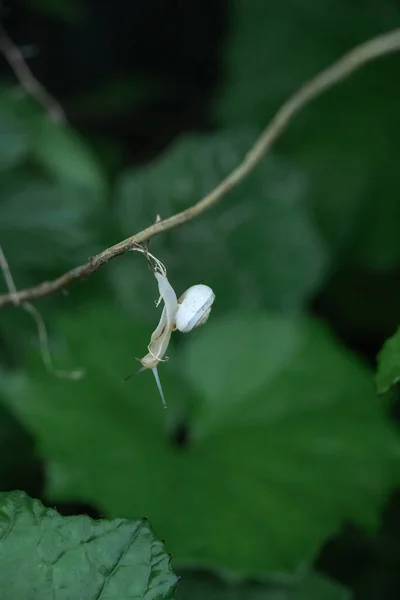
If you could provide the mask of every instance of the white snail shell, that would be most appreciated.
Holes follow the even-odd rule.
[[[186,290],[178,300],[174,290],[168,280],[165,273],[154,271],[158,284],[160,297],[164,302],[164,306],[159,323],[152,335],[148,349],[149,353],[140,360],[143,369],[152,369],[161,398],[166,409],[166,404],[157,368],[158,364],[163,360],[168,347],[172,331],[176,329],[186,333],[206,322],[210,314],[212,305],[215,299],[215,295],[211,288],[202,284],[195,285]]]
[[[198,284],[187,289],[178,300],[178,307],[175,319],[176,328],[183,333],[187,333],[206,322],[210,314],[212,305],[215,299],[215,295],[213,291],[208,285]]]

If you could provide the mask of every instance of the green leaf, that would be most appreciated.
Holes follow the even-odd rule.
[[[18,113],[15,109],[14,103],[10,102],[8,97],[1,93],[0,96],[0,171],[13,167],[21,163],[25,158],[28,153],[29,147],[29,137],[23,121]]]
[[[0,135],[0,140],[7,142],[4,152],[7,156],[2,163],[7,169],[0,169],[0,233],[1,243],[15,278],[17,286],[33,284],[33,269],[61,268],[75,265],[79,261],[86,261],[90,255],[99,250],[98,239],[99,224],[95,223],[104,206],[104,178],[99,167],[84,143],[71,131],[53,123],[30,98],[22,97],[16,90],[9,87],[0,87],[0,129],[2,114],[6,115],[6,125],[13,129],[15,121],[19,123],[21,136],[17,135],[19,141],[15,146]]]
[[[78,261],[85,260],[98,249],[97,229],[94,225],[94,217],[98,215],[101,205],[98,198],[86,190],[69,185],[49,181],[26,170],[18,170],[4,175],[0,179],[0,237],[3,249],[14,274],[20,269],[27,271],[32,268],[44,268],[56,265],[73,265]]]
[[[386,392],[391,387],[400,381],[400,327],[397,332],[389,339],[385,343],[378,356],[378,366],[377,381],[378,391],[382,393]]]
[[[170,361],[159,369],[169,409],[164,412],[151,372],[145,372],[126,385],[121,379],[132,370],[133,357],[145,354],[150,333],[136,324],[110,304],[64,318],[57,325],[65,350],[55,357],[66,367],[78,364],[87,370],[87,377],[79,382],[59,381],[44,371],[38,356],[25,375],[10,377],[5,386],[6,402],[38,439],[41,454],[48,459],[49,494],[52,499],[92,502],[109,516],[147,516],[159,535],[167,541],[179,564],[229,569],[239,575],[268,574],[294,570],[313,560],[322,542],[348,520],[367,527],[375,527],[381,506],[392,486],[398,481],[399,440],[375,394],[372,374],[332,339],[324,327],[307,319],[287,318],[255,312],[251,315],[234,313],[221,320],[212,315],[208,325],[188,336],[180,352],[169,349]],[[182,424],[187,428],[182,439]]]
[[[307,193],[302,177],[286,162],[268,156],[245,181],[227,195],[220,204],[199,218],[152,241],[152,250],[168,267],[171,280],[178,291],[182,292],[193,283],[204,281],[213,288],[219,301],[216,305],[216,311],[243,306],[258,308],[262,307],[290,311],[298,310],[316,289],[324,276],[327,260],[324,246],[304,206]],[[256,138],[256,131],[249,129],[220,134],[182,138],[161,158],[146,168],[126,173],[121,179],[117,190],[120,224],[124,237],[153,223],[158,214],[165,218],[192,205],[219,183],[243,158]],[[133,312],[145,312],[153,284],[146,268],[139,270],[132,267],[132,256],[109,273],[126,307]]]
[[[33,147],[34,158],[59,182],[69,185],[73,185],[91,191],[99,196],[103,195],[106,189],[106,183],[104,174],[93,153],[83,139],[69,126],[56,123],[49,119],[47,115],[41,115],[32,125]]]
[[[380,269],[398,267],[400,259],[400,244],[397,225],[400,219],[399,188],[395,156],[398,152],[398,144],[391,132],[397,128],[400,87],[397,75],[400,63],[399,55],[384,58],[362,69],[337,88],[330,90],[300,113],[290,126],[277,148],[282,155],[291,157],[292,164],[301,171],[308,185],[308,200],[316,219],[332,249],[337,252],[346,267],[350,263]],[[232,29],[226,45],[226,78],[215,106],[215,113],[220,123],[229,127],[250,123],[265,127],[281,104],[305,82],[357,44],[399,25],[398,9],[392,0],[366,5],[360,3],[329,0],[320,5],[310,0],[299,4],[293,0],[271,3],[261,0],[233,2]]]
[[[238,585],[226,585],[211,576],[188,575],[184,573],[177,589],[176,600],[350,600],[351,593],[340,586],[317,574],[313,573],[294,581],[290,584],[267,584],[245,583]]]
[[[86,516],[62,517],[55,510],[46,508],[37,500],[32,500],[22,492],[0,493],[0,587],[3,597],[9,600],[51,600],[57,597],[61,600],[97,600],[102,597],[111,600],[164,600],[172,599],[177,579],[170,569],[168,556],[163,549],[163,544],[154,538],[152,531],[145,519],[133,521],[122,519],[94,521]]]
[[[294,0],[283,0],[277,3],[270,3],[263,0],[234,0],[232,4],[231,30],[226,42],[225,55],[225,80],[215,107],[216,115],[221,123],[231,126],[246,121],[266,125],[266,121],[284,100],[306,81],[339,57],[353,46],[375,35],[393,28],[396,16],[396,8],[391,0],[385,0],[378,5],[361,6],[360,2],[349,3],[344,0],[339,1],[329,0],[322,5],[309,0],[300,5]]]
[[[391,85],[393,63],[385,64],[379,63],[365,73],[360,73],[340,88],[321,99],[301,118],[298,130],[289,136],[284,150],[291,153],[295,165],[304,175],[309,184],[309,205],[320,228],[332,249],[339,256],[338,264],[344,268],[354,266],[379,270],[385,270],[396,267],[400,259],[400,246],[396,225],[400,217],[399,205],[396,199],[399,190],[394,157],[398,148],[389,135],[397,120],[397,107],[396,100],[400,95],[400,86]],[[369,92],[372,87],[380,90],[379,98],[372,97]],[[379,103],[380,111],[375,110]]]
[[[100,197],[104,195],[107,188],[107,184],[103,170],[92,150],[84,139],[68,125],[55,123],[42,108],[35,103],[30,97],[26,97],[12,87],[2,86],[0,90],[0,166],[9,167],[21,163],[22,159],[30,158],[42,169],[57,182],[86,190]]]

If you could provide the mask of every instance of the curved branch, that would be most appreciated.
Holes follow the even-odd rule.
[[[356,47],[327,69],[321,72],[302,87],[288,100],[281,107],[240,164],[213,190],[198,202],[185,210],[166,219],[157,221],[146,229],[106,249],[90,259],[87,263],[71,270],[54,280],[11,294],[0,295],[0,307],[10,303],[29,300],[41,297],[61,289],[75,280],[86,278],[112,259],[134,249],[137,245],[160,233],[184,224],[208,210],[223,198],[229,191],[240,183],[256,166],[298,112],[319,95],[342,81],[362,66],[380,57],[400,50],[400,28],[372,39]]]

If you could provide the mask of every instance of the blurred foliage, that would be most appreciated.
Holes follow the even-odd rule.
[[[13,492],[6,494],[0,493],[0,562],[2,566],[0,573],[0,587],[3,597],[18,600],[38,598],[45,600],[57,597],[74,598],[81,600],[96,600],[103,596],[111,600],[121,600],[125,598],[149,598],[172,599],[177,579],[169,567],[169,556],[164,552],[162,544],[154,539],[152,531],[145,520],[130,521],[123,519],[93,521],[86,516],[62,517],[55,511],[44,507],[39,501],[31,499],[21,492]]]
[[[29,138],[23,121],[16,112],[13,106],[3,102],[0,111],[0,166],[1,172],[14,166],[19,164],[26,156],[28,152],[29,142]]]
[[[44,272],[48,269],[73,267],[78,261],[83,261],[100,249],[98,239],[99,223],[105,203],[107,186],[105,175],[83,140],[69,128],[54,123],[31,102],[19,96],[15,89],[5,88],[0,95],[0,121],[4,123],[0,136],[1,159],[0,182],[0,239],[18,285],[33,284],[32,270]],[[4,139],[2,133],[7,124]]]
[[[123,375],[131,370],[132,354],[145,348],[148,332],[111,305],[93,306],[89,314],[65,316],[56,326],[67,347],[57,362],[76,363],[87,370],[87,378],[81,382],[67,382],[49,378],[38,359],[29,366],[29,378],[21,374],[10,377],[3,390],[8,404],[37,439],[42,454],[48,461],[48,495],[58,501],[91,501],[107,515],[147,516],[156,529],[173,547],[176,563],[200,566],[210,564],[245,575],[269,575],[298,569],[303,563],[312,561],[322,540],[347,519],[371,527],[377,522],[377,510],[391,485],[398,481],[399,439],[385,419],[383,406],[376,402],[372,378],[365,368],[333,341],[325,329],[311,321],[274,315],[234,313],[224,319],[216,319],[170,356],[174,363],[163,383],[170,408],[166,424],[151,374],[145,373],[130,386],[122,382]],[[186,428],[187,443],[179,449],[173,441],[173,431],[183,423]],[[252,539],[250,548],[242,541]]]
[[[381,392],[385,392],[392,386],[400,381],[400,328],[390,339],[388,339],[385,343],[378,357],[378,367],[377,380],[378,390]]]
[[[40,492],[41,487],[39,463],[36,458],[33,440],[2,403],[0,406],[0,472],[1,476],[0,485],[0,491],[7,489],[19,489],[23,487],[31,493],[35,493]]]
[[[216,309],[225,311],[241,307],[278,309],[288,311],[301,309],[323,278],[327,260],[324,244],[305,208],[304,201],[307,191],[300,173],[285,161],[267,157],[246,182],[229,193],[224,203],[216,209],[178,230],[169,232],[152,242],[152,249],[161,256],[171,271],[174,283],[182,292],[194,281],[203,281],[212,286],[218,298]],[[121,229],[126,237],[131,233],[133,221],[137,230],[145,228],[157,214],[166,217],[191,205],[209,192],[236,167],[257,136],[255,131],[235,130],[229,133],[184,138],[172,147],[164,157],[148,166],[123,175],[117,183],[117,208]],[[122,262],[110,274],[125,306],[135,312],[144,310],[154,282],[143,269],[134,274],[130,261]],[[137,295],[137,288],[142,289],[146,294]]]
[[[218,119],[226,126],[242,123],[245,119],[265,127],[266,121],[285,99],[306,81],[354,46],[367,39],[400,25],[400,14],[398,4],[393,0],[385,0],[381,2],[358,0],[352,2],[327,0],[323,4],[308,0],[300,4],[293,0],[282,0],[278,3],[267,3],[262,0],[233,0],[231,10],[231,26],[229,42],[225,47],[224,63],[225,67],[225,86],[221,88],[215,108]]]
[[[399,333],[382,346],[400,322],[400,205],[398,201],[399,56],[390,56],[368,66],[306,108],[252,174],[211,211],[188,224],[151,239],[150,250],[166,264],[170,280],[178,294],[198,281],[214,288],[217,298],[208,326],[187,336],[174,333],[167,363],[159,369],[169,409],[164,411],[150,372],[123,383],[145,351],[159,314],[156,283],[142,255],[135,253],[120,257],[84,282],[37,302],[49,329],[51,350],[59,368],[85,368],[88,376],[80,382],[55,379],[41,364],[35,327],[24,312],[5,307],[0,322],[0,490],[19,488],[63,510],[135,519],[147,517],[174,556],[174,567],[183,571],[175,599],[274,600],[326,599],[399,600],[400,501],[394,497],[390,524],[382,525],[384,507],[400,478],[397,391],[378,399],[374,385],[383,393],[399,379]],[[36,284],[86,261],[98,251],[198,201],[236,167],[282,102],[303,83],[354,45],[400,24],[398,0],[269,2],[258,0],[128,3],[121,2],[20,0],[4,18],[6,28],[22,49],[36,76],[66,109],[68,125],[55,125],[34,101],[24,96],[8,66],[1,64],[0,111],[0,241],[18,288]],[[138,522],[65,518],[21,494],[1,495],[0,527],[8,529],[12,513],[17,520],[0,546],[0,589],[9,600],[53,598],[52,578],[75,596],[93,598],[107,580],[110,598],[171,599],[175,580],[168,568],[168,559],[147,526],[130,547],[125,544]],[[37,570],[39,529],[42,556],[61,557],[54,569]],[[96,541],[95,557],[87,552],[86,536],[113,530]],[[369,367],[381,346],[377,378]],[[339,533],[349,522],[355,529],[354,537]],[[336,582],[315,573],[316,565]],[[75,535],[74,550],[64,548]]]
[[[397,199],[399,187],[396,164],[400,149],[398,138],[394,133],[400,125],[398,106],[400,90],[397,74],[400,63],[399,56],[392,56],[364,68],[346,82],[314,102],[298,116],[275,150],[277,156],[289,157],[294,167],[302,173],[307,191],[307,202],[327,242],[334,251],[336,272],[324,304],[332,314],[339,312],[338,320],[343,316],[343,303],[347,309],[346,318],[358,320],[356,334],[376,333],[376,319],[383,320],[384,330],[389,331],[397,325],[399,314],[397,306],[392,307],[389,297],[400,296],[400,280],[397,275],[400,264],[400,205]],[[283,101],[303,83],[355,45],[372,36],[400,25],[400,7],[396,1],[317,2],[311,1],[299,4],[290,0],[269,4],[261,0],[234,0],[231,40],[226,46],[225,62],[227,69],[225,84],[220,91],[215,107],[217,121],[226,127],[248,124],[264,126]],[[395,283],[390,290],[373,295],[372,288],[367,301],[369,309],[360,314],[358,306],[349,313],[354,286],[364,285],[356,271],[347,282],[340,278],[340,286],[333,285],[342,271],[352,266],[357,270],[368,268],[371,277],[375,277],[380,288],[388,270]]]
[[[79,24],[86,15],[85,4],[79,0],[68,0],[68,2],[64,2],[63,0],[24,0],[26,4],[30,7],[69,24]]]
[[[246,583],[234,585],[225,585],[212,576],[190,575],[184,573],[177,590],[176,600],[286,600],[350,600],[350,593],[340,586],[318,575],[314,574],[299,578],[291,583],[283,584],[254,584]]]

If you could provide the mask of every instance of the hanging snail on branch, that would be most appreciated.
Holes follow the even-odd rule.
[[[193,285],[189,288],[178,298],[167,277],[166,269],[162,263],[152,255],[146,251],[141,250],[154,261],[153,272],[157,281],[160,295],[157,306],[163,301],[164,305],[160,320],[156,328],[152,334],[148,348],[148,354],[140,360],[142,366],[139,372],[150,368],[153,372],[160,395],[165,408],[167,408],[157,368],[159,363],[163,361],[169,344],[172,332],[178,330],[183,333],[187,333],[204,324],[208,320],[215,297],[213,290],[209,286],[202,284]]]

